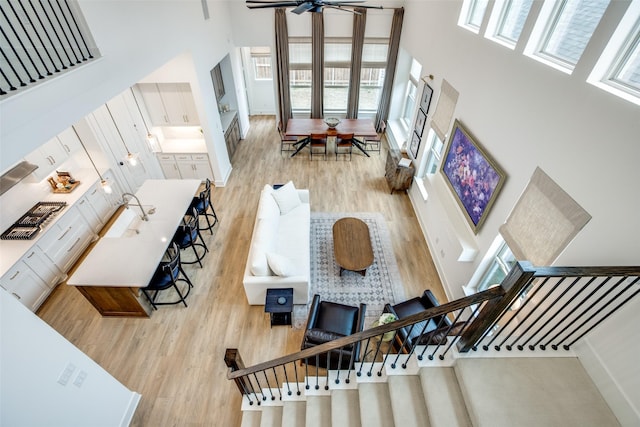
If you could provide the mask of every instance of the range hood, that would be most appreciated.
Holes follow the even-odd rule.
[[[0,196],[6,192],[39,167],[34,164],[30,163],[26,161],[22,161],[16,165],[12,168],[0,176]]]

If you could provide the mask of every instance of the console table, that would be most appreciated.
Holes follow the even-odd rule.
[[[413,164],[406,166],[400,166],[399,163],[402,158],[407,158],[398,150],[389,150],[387,156],[385,168],[385,177],[391,189],[391,194],[396,190],[407,190],[411,185],[415,170]]]

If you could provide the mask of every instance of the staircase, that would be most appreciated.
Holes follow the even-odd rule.
[[[505,358],[469,357],[459,354],[457,359],[450,358],[444,361],[416,361],[415,357],[408,358],[406,370],[398,364],[392,369],[390,360],[385,363],[363,363],[361,375],[351,372],[349,384],[344,381],[344,371],[339,384],[335,384],[335,372],[330,370],[328,382],[326,375],[307,377],[305,383],[284,385],[278,390],[263,389],[261,405],[251,404],[243,397],[242,427],[361,427],[439,427],[488,426],[493,427],[560,426],[593,427],[618,426],[618,422],[576,357],[517,357]],[[304,389],[307,381],[310,389]]]

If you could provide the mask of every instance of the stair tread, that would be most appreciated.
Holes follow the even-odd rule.
[[[328,395],[317,396],[308,396],[307,399],[305,419],[306,421],[306,427],[331,427],[331,397]]]
[[[360,383],[358,388],[359,392],[360,413],[362,426],[371,427],[394,427],[393,413],[390,400],[388,384],[384,383]]]
[[[264,406],[262,409],[262,414],[260,422],[260,427],[282,427],[282,406]]]
[[[331,400],[331,408],[332,426],[351,427],[361,427],[361,422],[360,411],[359,394],[357,389],[337,389],[332,391]]]
[[[241,427],[260,427],[262,411],[243,411],[242,416]]]
[[[429,427],[427,409],[424,401],[424,397],[419,376],[415,375],[400,375],[388,377],[388,385],[391,405],[393,410],[393,416],[395,425],[405,427]]]
[[[306,423],[306,401],[286,401],[283,403],[282,422],[282,427],[304,427]]]
[[[471,427],[472,425],[465,404],[464,399],[453,368],[449,367],[427,367],[421,369],[419,374],[430,423],[431,427]]]
[[[577,358],[502,358],[500,359],[459,359],[455,369],[473,425],[479,427],[497,427],[517,425],[523,427],[548,425],[577,426],[618,426],[619,423]]]

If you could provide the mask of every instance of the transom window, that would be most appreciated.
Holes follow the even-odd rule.
[[[325,113],[346,113],[348,98],[349,83],[350,79],[351,53],[352,48],[351,39],[346,39],[342,40],[330,40],[325,42],[324,51],[324,99],[323,101]]]
[[[506,242],[503,242],[484,274],[478,283],[476,290],[479,292],[487,289],[493,285],[501,283],[515,264],[517,261]]]
[[[432,175],[437,173],[440,163],[444,146],[444,142],[439,138],[437,134],[434,130],[430,128],[428,134],[427,139],[429,146],[426,162],[426,167],[424,173],[426,175]]]
[[[271,52],[270,47],[250,47],[250,55],[252,63],[254,70],[254,75],[256,80],[272,80],[273,76],[272,72],[271,57]]]
[[[533,0],[497,0],[494,7],[488,26],[487,33],[488,37],[509,47],[513,48],[517,43],[533,3]]]
[[[623,50],[622,50],[610,76],[611,82],[620,86],[624,89],[636,94],[636,96],[640,96],[640,19],[639,19],[632,34],[630,34],[629,41]]]
[[[476,33],[478,33],[480,29],[488,3],[488,0],[464,0],[458,24],[459,25]]]
[[[409,79],[407,83],[407,88],[405,94],[405,100],[401,119],[407,129],[409,129],[415,108],[416,103],[417,89],[419,85],[420,75],[422,67],[421,64],[414,59],[412,59],[412,63],[411,65]]]

